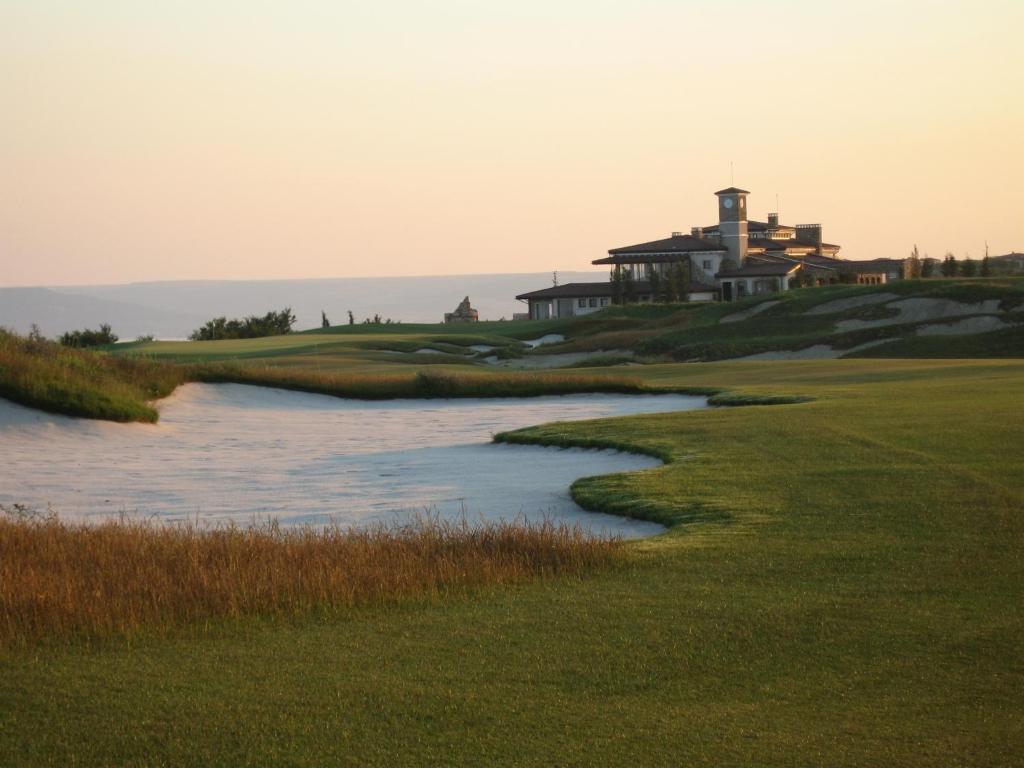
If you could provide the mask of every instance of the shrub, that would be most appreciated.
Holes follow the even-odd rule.
[[[290,308],[287,307],[278,312],[271,311],[263,316],[249,316],[243,319],[228,319],[224,316],[212,319],[189,335],[189,339],[195,341],[253,338],[289,334],[296,319]]]
[[[84,329],[64,333],[60,338],[60,343],[66,347],[83,348],[112,344],[118,341],[118,336],[113,333],[109,324],[102,324],[99,330]]]

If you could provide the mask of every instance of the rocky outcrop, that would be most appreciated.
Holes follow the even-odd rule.
[[[478,322],[478,311],[472,307],[468,296],[463,299],[453,313],[445,313],[444,318],[444,323],[471,322]]]

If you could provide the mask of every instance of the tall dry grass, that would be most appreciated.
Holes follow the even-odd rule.
[[[144,359],[115,357],[96,350],[70,348],[34,335],[22,336],[0,328],[0,396],[24,405],[67,415],[127,422],[132,421],[155,422],[159,415],[149,402],[168,395],[186,379],[187,372],[180,367]]]
[[[639,379],[623,376],[554,372],[457,372],[430,370],[389,374],[334,373],[292,368],[218,363],[190,365],[188,372],[190,380],[212,383],[242,383],[319,393],[348,398],[376,400],[403,398],[467,398],[528,397],[599,392],[628,394],[649,391]]]
[[[425,371],[375,375],[355,373],[325,373],[302,369],[259,366],[236,363],[199,363],[181,364],[159,361],[136,355],[114,355],[101,350],[69,348],[36,336],[22,336],[0,328],[0,397],[25,405],[66,415],[126,422],[133,421],[156,422],[159,415],[151,402],[170,394],[184,382],[241,383],[320,393],[339,397],[376,400],[399,398],[520,397],[591,392],[632,393],[645,391],[644,385],[636,379],[621,376],[536,372],[467,372]]]
[[[0,643],[30,642],[48,638],[99,637],[129,633],[142,629],[164,629],[214,619],[259,615],[287,616],[409,599],[430,599],[476,588],[581,572],[614,561],[620,549],[613,539],[589,537],[577,527],[542,524],[523,526],[495,523],[477,527],[427,518],[411,526],[357,530],[300,528],[284,529],[272,524],[247,528],[228,526],[212,528],[125,521],[92,525],[67,523],[53,517],[0,514]]]

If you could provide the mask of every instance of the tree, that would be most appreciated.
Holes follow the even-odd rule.
[[[211,320],[188,336],[190,340],[209,340],[254,338],[289,334],[296,319],[289,306],[278,312],[271,311],[263,316],[249,316],[243,319],[227,319],[223,316]]]
[[[904,261],[903,266],[903,279],[919,279],[922,275],[922,264],[917,245],[915,244],[909,258]]]
[[[676,301],[685,301],[689,293],[688,289],[691,281],[691,271],[689,259],[685,259],[675,263],[673,267],[673,272],[675,276],[676,288]]]
[[[79,331],[66,332],[59,339],[60,344],[70,347],[83,348],[116,343],[119,337],[112,332],[110,324],[102,324],[99,330],[86,329]]]
[[[352,310],[348,310],[347,312],[348,318],[348,323],[350,326],[355,324],[354,314],[353,314]]]
[[[611,272],[612,296],[612,305],[622,305],[624,297],[624,284],[623,273],[621,265],[615,265]]]
[[[679,299],[679,289],[678,272],[675,265],[672,265],[668,271],[665,282],[665,301],[668,303],[676,303]]]
[[[968,254],[960,266],[960,274],[965,277],[974,277],[977,273],[977,264]]]
[[[941,267],[941,272],[944,277],[955,277],[958,272],[958,266],[956,258],[951,252],[947,252],[943,260]]]
[[[929,258],[926,254],[922,262],[922,267],[921,276],[924,278],[930,278],[935,275],[936,260]]]
[[[327,317],[325,311],[322,310],[322,328],[328,328],[331,326],[330,322]]]
[[[652,297],[652,301],[658,302],[664,300],[661,277],[657,269],[652,269],[649,275],[650,286]]]
[[[986,241],[984,256],[981,262],[980,269],[980,273],[982,277],[987,277],[991,276],[991,266],[988,245]]]
[[[637,303],[637,295],[636,288],[631,269],[627,269],[623,271],[623,285],[624,303]]]

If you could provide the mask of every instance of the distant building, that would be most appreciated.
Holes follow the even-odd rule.
[[[466,296],[462,302],[458,305],[454,312],[444,313],[444,323],[453,323],[478,322],[478,311],[472,307],[468,296]]]
[[[648,279],[653,271],[663,277],[676,262],[685,262],[693,281],[713,289],[709,300],[715,299],[715,290],[723,301],[731,301],[748,295],[785,290],[799,280],[820,283],[838,279],[837,255],[841,246],[823,242],[821,224],[801,224],[793,226],[781,224],[777,213],[768,213],[766,222],[748,220],[747,214],[748,191],[734,187],[717,191],[719,223],[704,227],[693,227],[688,234],[674,231],[669,238],[611,249],[607,257],[591,262],[630,271],[632,278],[638,281]]]
[[[532,319],[564,318],[585,315],[598,311],[611,305],[614,287],[611,281],[588,283],[573,283],[547,288],[518,295],[515,299],[527,302],[529,309],[528,316]],[[713,286],[691,283],[687,288],[685,301],[714,301],[716,291]],[[634,286],[634,293],[638,302],[649,302],[653,300],[650,281],[637,281]]]
[[[729,301],[801,287],[842,282],[854,284],[881,284],[904,278],[905,259],[846,260],[839,258],[840,245],[824,242],[821,224],[782,225],[776,212],[767,214],[765,222],[747,219],[747,190],[732,187],[717,191],[719,223],[691,229],[689,233],[673,232],[667,238],[610,249],[607,256],[591,262],[627,274],[633,285],[636,302],[657,301],[652,290],[653,280],[664,286],[670,273],[678,273],[680,266],[689,280],[681,298],[687,301]],[[611,281],[556,286],[519,295],[515,298],[528,303],[530,318],[568,317],[589,314],[611,305],[614,289]],[[1005,259],[1005,269],[1024,269],[1024,256],[1017,253],[991,259]]]

